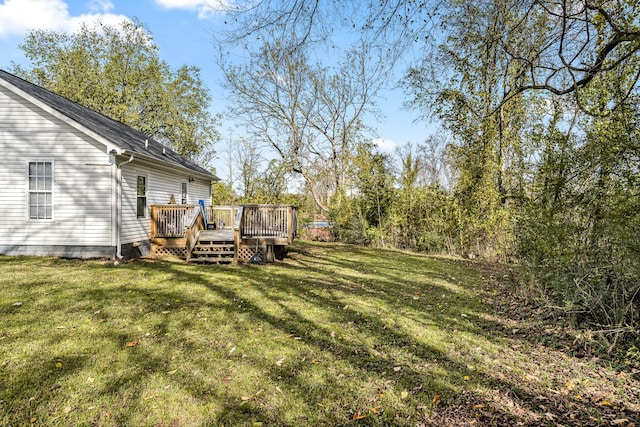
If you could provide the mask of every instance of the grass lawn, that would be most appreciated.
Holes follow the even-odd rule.
[[[634,357],[614,363],[572,351],[567,328],[524,308],[503,298],[504,288],[496,282],[503,274],[466,261],[330,244],[296,242],[286,259],[273,265],[236,267],[147,260],[115,264],[111,260],[83,261],[52,258],[0,257],[0,425],[120,426],[415,425],[516,425],[632,425],[639,415],[640,383]]]

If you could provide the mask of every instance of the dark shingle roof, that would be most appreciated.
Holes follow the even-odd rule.
[[[82,125],[133,155],[138,154],[145,157],[154,159],[160,162],[174,166],[182,167],[202,175],[207,175],[213,180],[219,180],[216,176],[167,147],[166,148],[159,142],[141,132],[63,97],[0,69],[0,78],[4,80],[59,112]],[[148,145],[145,149],[145,141],[148,141]]]

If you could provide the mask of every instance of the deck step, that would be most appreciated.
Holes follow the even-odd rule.
[[[194,248],[191,253],[190,261],[197,263],[228,263],[233,262],[235,254],[235,246],[233,241],[218,238],[214,236],[201,235],[200,239]]]
[[[211,251],[199,250],[196,250],[192,251],[192,256],[194,255],[201,256],[205,256],[212,255],[210,256],[230,255],[234,255],[234,251],[232,250],[228,250],[224,251],[224,250]]]
[[[193,256],[190,260],[190,262],[197,263],[229,263],[233,262],[233,257],[230,258],[226,257],[221,258],[205,257],[199,257],[193,258]]]
[[[226,249],[230,248],[233,249],[235,245],[231,244],[209,243],[199,243],[194,247],[197,249]]]

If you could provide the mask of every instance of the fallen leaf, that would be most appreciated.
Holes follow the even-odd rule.
[[[30,420],[31,423],[35,423],[37,420],[37,418],[36,417],[32,417]]]
[[[401,366],[397,366],[392,369],[396,372],[398,372],[402,369]]]
[[[168,371],[167,374],[169,375],[173,375],[179,370],[177,369],[173,369],[175,370]]]
[[[433,404],[436,406],[440,404],[441,402],[441,396],[440,394],[436,394],[433,399]]]
[[[138,340],[133,340],[135,341],[130,341],[126,343],[126,347],[133,347],[137,346],[139,342]]]
[[[401,397],[402,399],[406,399],[407,398],[409,394],[408,391],[405,390],[401,392]]]
[[[64,408],[64,412],[65,414],[69,414],[72,410],[73,409],[69,406],[68,406]]]
[[[600,405],[606,406],[610,406],[612,404],[606,400],[602,400],[600,403]]]
[[[242,396],[241,399],[243,401],[247,401],[251,399],[251,397],[247,396]]]
[[[622,418],[620,419],[616,419],[611,422],[612,425],[618,425],[625,424],[629,423],[629,420],[626,418]]]
[[[170,313],[170,311],[168,310],[164,310],[166,311],[162,311],[162,314],[166,314],[165,315]]]
[[[465,381],[469,381],[470,379],[470,377],[468,376],[464,376],[463,379]]]
[[[360,420],[366,418],[366,414],[359,411],[358,411],[354,414],[353,419],[356,420]]]
[[[378,415],[380,412],[381,406],[377,406],[377,407],[370,408],[370,411],[374,414]]]
[[[276,365],[280,367],[283,363],[285,359],[285,357],[283,357],[281,358],[275,362]]]
[[[12,306],[17,307],[19,307],[23,305],[23,303],[21,302],[16,302],[12,304]]]

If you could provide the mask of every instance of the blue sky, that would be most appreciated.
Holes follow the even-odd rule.
[[[221,86],[222,75],[214,59],[213,33],[223,24],[224,16],[222,10],[226,0],[0,0],[0,68],[8,71],[13,61],[22,65],[26,62],[18,47],[24,36],[32,28],[72,32],[83,23],[101,22],[114,25],[125,19],[136,17],[150,30],[159,49],[161,57],[174,67],[185,64],[200,67],[204,81],[213,96],[213,112],[225,112],[225,95]],[[413,124],[414,113],[401,110],[402,92],[395,90],[387,90],[379,101],[379,105],[386,118],[382,123],[368,123],[377,129],[379,137],[376,141],[382,151],[391,151],[396,146],[409,141],[416,143],[423,142],[430,128],[427,124]],[[214,165],[223,179],[226,169],[219,161]],[[224,123],[220,130],[224,139],[231,124]],[[222,143],[217,150],[225,149]],[[224,160],[224,152],[219,155]]]

